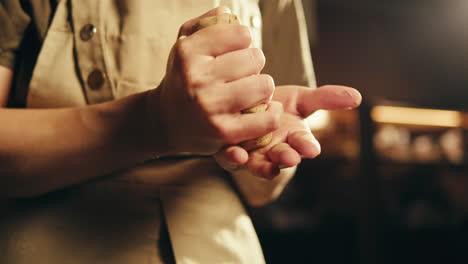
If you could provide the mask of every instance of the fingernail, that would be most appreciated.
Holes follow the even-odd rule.
[[[357,90],[353,89],[346,89],[347,94],[352,98],[355,107],[360,105],[362,101],[362,97],[360,93]]]

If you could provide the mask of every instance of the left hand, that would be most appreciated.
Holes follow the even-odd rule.
[[[264,147],[249,152],[237,145],[228,147],[217,153],[215,157],[221,167],[234,174],[250,174],[261,178],[272,179],[279,175],[282,168],[287,168],[297,166],[301,161],[301,156],[305,158],[314,158],[320,154],[320,144],[315,138],[305,122],[304,119],[319,109],[331,110],[348,109],[353,109],[360,105],[362,98],[359,92],[352,88],[341,86],[329,85],[316,89],[312,89],[305,87],[288,85],[288,86],[277,86],[272,100],[282,103],[284,108],[284,112],[281,118],[279,129],[273,132],[273,138],[271,143]]]

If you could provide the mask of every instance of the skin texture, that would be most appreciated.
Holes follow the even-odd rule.
[[[293,175],[296,167],[301,161],[301,157],[308,158],[314,158],[320,154],[320,145],[304,122],[305,118],[319,109],[333,110],[354,108],[360,105],[362,99],[360,94],[354,89],[342,86],[326,86],[316,89],[298,86],[277,86],[273,100],[281,102],[284,108],[280,123],[280,128],[273,132],[273,138],[271,143],[265,147],[248,152],[238,146],[229,146],[215,156],[220,165],[231,173],[246,199],[252,206],[260,206],[277,198]]]
[[[240,24],[239,19],[235,15],[228,13],[224,13],[217,16],[206,17],[200,20],[194,27],[193,32],[215,25],[220,24]],[[248,140],[244,142],[242,142],[241,146],[248,151],[251,150],[268,145],[271,141],[272,137],[272,132],[255,139]],[[246,114],[247,113],[252,113],[265,112],[269,105],[263,103],[259,105],[245,109],[242,109],[242,113]]]
[[[243,194],[246,201],[252,206],[261,206],[276,199],[293,176],[296,170],[296,166],[301,162],[302,158],[314,158],[320,154],[320,145],[303,120],[319,109],[333,110],[344,109],[353,109],[360,105],[362,98],[359,92],[353,88],[342,86],[325,86],[315,90],[304,87],[290,85],[276,87],[272,103],[279,102],[285,110],[281,115],[279,129],[274,131],[271,142],[266,146],[250,151],[240,146],[228,146],[214,156],[218,164],[231,174]],[[223,12],[231,12],[226,7]]]
[[[207,154],[213,154],[221,148],[225,143],[234,144],[250,139],[259,137],[273,131],[278,127],[282,110],[281,104],[273,101],[266,112],[243,115],[241,111],[265,102],[270,102],[275,88],[272,76],[259,74],[265,65],[265,57],[260,49],[250,48],[252,40],[249,29],[245,26],[234,24],[218,24],[193,32],[193,27],[201,18],[222,12],[222,9],[217,9],[187,23],[181,28],[178,40],[171,52],[167,69],[167,74],[159,88],[153,92],[155,105],[149,109],[157,109],[157,115],[161,115],[161,127],[167,127],[172,138],[167,137],[168,148],[175,154],[186,152],[187,146],[192,146],[192,152]]]
[[[187,154],[214,154],[227,144],[234,144],[271,132],[278,127],[282,110],[281,103],[273,103],[268,112],[241,116],[240,110],[271,99],[274,89],[272,78],[266,75],[250,76],[260,71],[264,64],[264,56],[259,49],[249,49],[251,38],[247,28],[239,25],[221,25],[186,36],[182,35],[175,43],[164,80],[158,88],[110,102],[88,106],[56,109],[0,109],[0,196],[17,197],[38,195],[134,166],[151,158]],[[6,98],[11,81],[11,70],[4,69],[1,79],[2,103]],[[247,90],[253,92],[251,97],[238,96]],[[249,67],[242,67],[247,59]],[[212,45],[213,41],[224,44]],[[192,131],[187,138],[187,130]],[[205,15],[215,14],[216,10]]]
[[[318,109],[334,109],[356,107],[360,98],[357,92],[350,88],[341,87],[321,88],[316,91],[296,86],[275,86],[271,76],[259,74],[266,62],[262,50],[250,48],[251,40],[248,29],[240,25],[217,25],[193,33],[193,27],[201,17],[212,16],[228,11],[224,8],[217,8],[184,24],[181,29],[168,61],[167,73],[159,88],[110,102],[88,106],[56,109],[16,109],[0,108],[0,197],[20,197],[35,196],[131,167],[151,158],[186,154],[214,154],[220,165],[230,172],[249,201],[254,205],[260,205],[276,197],[292,176],[295,167],[300,161],[301,156],[312,158],[319,153],[319,145],[304,125],[303,118]],[[274,131],[273,141],[267,146],[249,153],[236,144]],[[0,65],[0,106],[5,106],[10,88],[12,71]],[[267,102],[269,106],[266,112],[243,115],[240,110]],[[242,96],[248,92],[250,96]]]

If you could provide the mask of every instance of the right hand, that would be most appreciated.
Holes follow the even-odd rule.
[[[275,88],[273,80],[269,75],[259,75],[265,64],[265,58],[263,53],[260,49],[250,48],[251,42],[250,30],[245,26],[227,24],[215,25],[193,33],[192,28],[201,18],[226,12],[226,8],[217,8],[195,19],[189,21],[181,27],[178,40],[173,47],[169,58],[166,75],[158,88],[148,92],[148,109],[151,121],[154,125],[154,140],[159,144],[164,146],[168,155],[190,154],[213,154],[224,146],[234,144],[264,135],[277,129],[283,109],[281,104],[271,101]],[[241,114],[241,110],[255,106],[261,103],[268,103],[269,107],[266,112],[247,114]]]

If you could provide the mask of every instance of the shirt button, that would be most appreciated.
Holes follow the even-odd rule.
[[[86,41],[87,41],[91,40],[97,31],[97,29],[94,25],[90,24],[86,24],[88,25],[83,26],[80,31],[80,36],[81,40]]]
[[[257,28],[257,29],[261,27],[262,23],[261,17],[259,16],[255,16],[255,15],[250,17],[250,23],[251,27],[256,28]]]
[[[96,69],[97,70],[93,70],[89,75],[87,81],[88,86],[93,90],[97,90],[101,88],[104,84],[105,80],[104,75],[101,71]]]

